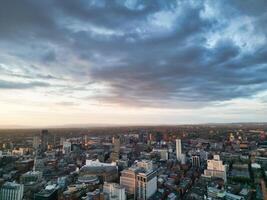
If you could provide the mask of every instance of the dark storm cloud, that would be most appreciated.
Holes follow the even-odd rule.
[[[0,7],[0,37],[0,46],[13,56],[28,62],[30,67],[34,59],[39,62],[38,69],[46,72],[48,78],[67,76],[73,78],[73,85],[86,81],[91,81],[97,84],[105,84],[109,89],[102,94],[95,93],[90,97],[100,101],[129,105],[158,107],[164,105],[171,107],[200,107],[221,101],[242,97],[248,98],[267,89],[267,64],[266,32],[264,27],[267,18],[264,7],[267,1],[230,1],[221,2],[205,1],[138,1],[75,1],[67,0],[38,2],[29,0],[25,1],[4,1]],[[234,31],[232,23],[239,23],[242,18],[245,23],[248,19],[255,23],[246,23]],[[239,36],[247,39],[246,44],[241,44]],[[31,84],[21,85],[22,88],[29,88]],[[74,57],[81,62],[74,62],[70,57]],[[89,87],[83,87],[84,91],[93,90]],[[8,83],[1,84],[8,87]],[[254,47],[247,50],[249,46]]]

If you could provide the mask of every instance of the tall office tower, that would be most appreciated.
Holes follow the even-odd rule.
[[[137,199],[147,200],[148,199],[157,191],[157,175],[156,171],[150,170],[149,171],[141,172],[140,171],[137,175]]]
[[[192,158],[192,166],[198,168],[200,167],[200,156],[198,155],[192,155],[191,160]]]
[[[48,130],[42,130],[41,133],[41,147],[42,151],[46,151],[47,149],[49,137],[49,133]]]
[[[227,166],[222,163],[224,162],[220,160],[220,156],[215,154],[213,160],[208,160],[207,163],[207,168],[204,172],[204,174],[205,176],[221,178],[226,182],[227,180],[227,175],[226,177],[227,170]]]
[[[152,162],[150,161],[143,160],[143,161],[136,162],[133,166],[128,169],[124,170],[121,172],[120,183],[121,186],[125,187],[125,190],[128,195],[133,195],[131,196],[135,199],[140,199],[145,200],[149,198],[156,192],[157,188],[157,176],[156,172],[153,168]]]
[[[40,142],[40,137],[38,136],[34,136],[33,139],[33,146],[34,150],[37,150],[39,148]]]
[[[177,160],[181,161],[182,149],[181,140],[180,139],[176,139],[176,152]]]
[[[67,141],[66,141],[64,142],[63,143],[63,154],[69,154],[71,151],[71,142]]]
[[[120,180],[120,185],[124,187],[127,194],[133,197],[133,199],[136,199],[136,180],[138,168],[135,168],[131,167],[131,168],[123,170],[121,173]]]
[[[120,146],[120,138],[118,137],[114,137],[112,138],[113,146],[113,150],[111,154],[111,158],[112,162],[115,162],[119,160]]]
[[[22,200],[23,197],[24,187],[22,184],[18,184],[13,182],[7,182],[1,187],[0,194],[0,199],[3,200]]]
[[[103,186],[103,192],[109,196],[109,199],[124,200],[126,200],[125,188],[120,185],[116,183],[109,183],[105,182]]]
[[[88,136],[86,134],[84,137],[84,144],[87,145],[88,141]]]

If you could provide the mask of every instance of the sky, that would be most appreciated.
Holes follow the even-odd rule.
[[[112,124],[116,125],[161,124],[176,124],[242,122],[260,122],[267,121],[267,0],[222,0],[218,1],[210,0],[86,0],[47,0],[43,1],[27,0],[2,0],[0,7],[0,127],[13,126],[53,126],[71,124]]]

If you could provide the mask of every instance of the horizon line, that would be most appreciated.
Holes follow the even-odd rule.
[[[263,121],[255,122],[243,121],[245,122],[215,122],[195,123],[173,123],[167,124],[153,123],[149,123],[139,124],[141,123],[118,124],[114,123],[110,124],[98,123],[100,124],[65,124],[59,125],[35,126],[12,125],[0,125],[0,130],[24,129],[62,129],[69,128],[67,129],[75,128],[73,129],[84,128],[105,128],[128,127],[143,127],[141,126],[149,127],[170,126],[187,126],[194,125],[192,126],[201,125],[225,125],[229,124],[236,125],[241,124],[239,125],[246,124],[267,124],[267,121]]]

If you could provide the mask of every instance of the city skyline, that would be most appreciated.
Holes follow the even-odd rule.
[[[197,1],[125,0],[107,1],[103,0],[91,1],[46,1],[38,2],[29,0],[23,1],[2,1],[0,8],[0,128],[19,127],[41,127],[89,125],[166,125],[245,122],[266,122],[267,108],[267,19],[266,9],[267,2],[263,0],[256,1]]]

